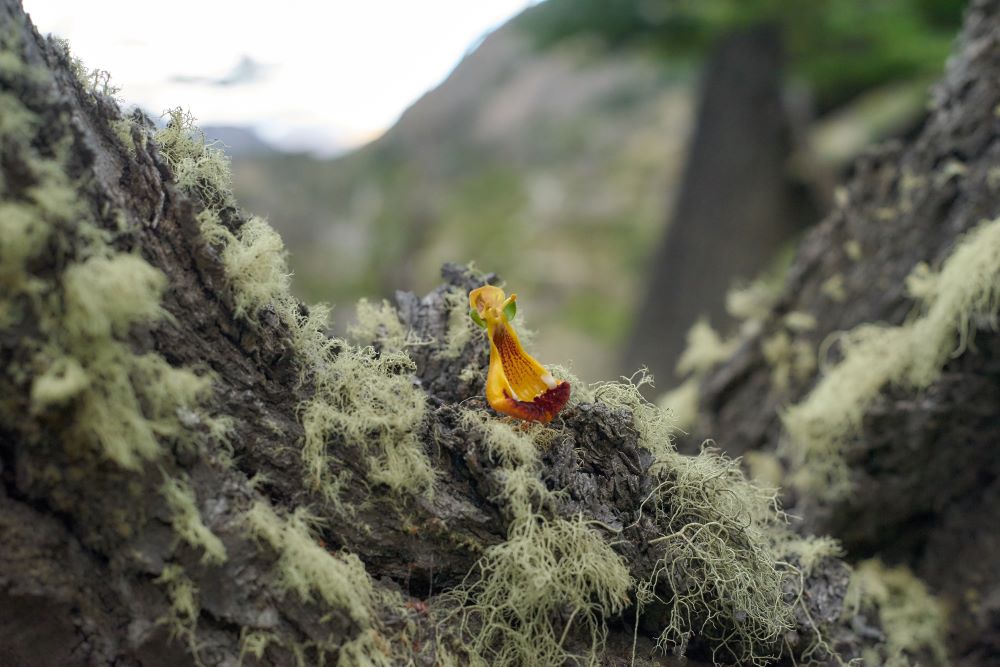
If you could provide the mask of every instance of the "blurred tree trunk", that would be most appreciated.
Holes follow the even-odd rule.
[[[724,294],[736,279],[751,279],[768,266],[779,250],[818,216],[817,206],[807,191],[791,179],[787,163],[793,151],[792,123],[782,92],[784,57],[780,32],[771,26],[759,26],[730,34],[718,44],[705,67],[696,124],[677,204],[658,249],[651,261],[646,292],[637,314],[624,361],[626,369],[647,365],[664,387],[670,382],[689,327],[703,314],[717,325],[726,321]]]
[[[996,166],[1000,160],[1000,87],[1000,4],[994,0],[972,1],[956,54],[949,62],[944,80],[934,88],[929,118],[910,141],[886,143],[858,160],[833,212],[802,243],[773,312],[751,335],[744,335],[736,352],[700,381],[698,423],[684,445],[693,450],[704,436],[713,438],[730,452],[758,462],[777,455],[787,473],[798,474],[792,453],[797,445],[784,430],[782,415],[809,395],[825,371],[785,372],[785,381],[778,381],[780,365],[795,362],[774,352],[801,348],[836,364],[842,348],[834,334],[867,324],[901,325],[914,315],[917,303],[907,292],[906,279],[920,262],[939,269],[965,232],[1000,215],[1000,187]],[[855,556],[878,555],[893,562],[907,563],[951,605],[953,664],[994,666],[1000,653],[1000,461],[1000,342],[995,318],[973,319],[974,342],[956,352],[933,385],[921,391],[888,385],[867,408],[860,427],[844,448],[852,492],[823,502],[797,492],[792,477],[787,499],[811,529],[834,534]],[[816,326],[801,326],[803,312],[813,319]],[[968,284],[984,279],[969,273]]]

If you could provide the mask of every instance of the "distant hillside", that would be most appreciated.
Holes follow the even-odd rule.
[[[619,342],[633,310],[643,261],[661,232],[690,122],[689,78],[684,71],[666,72],[661,64],[628,53],[597,59],[584,43],[541,54],[532,50],[518,31],[516,20],[492,34],[461,62],[445,82],[418,100],[380,140],[339,159],[324,162],[303,156],[235,157],[236,195],[250,210],[267,214],[289,245],[297,290],[305,297],[349,306],[361,294],[391,296],[394,289],[430,289],[444,260],[475,261],[483,270],[498,271],[519,294],[530,325],[543,331],[536,348],[546,361],[573,362],[575,368],[591,378],[608,370],[608,352]],[[334,314],[341,325],[351,312],[341,309]]]
[[[227,155],[233,158],[256,157],[275,153],[277,149],[259,136],[252,128],[233,126],[209,126],[202,127],[202,130],[209,141],[217,141],[221,143]]]

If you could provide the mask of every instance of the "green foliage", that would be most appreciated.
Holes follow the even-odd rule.
[[[926,388],[936,380],[948,359],[964,352],[972,336],[974,321],[995,322],[1000,300],[1000,220],[983,223],[960,239],[939,272],[934,274],[924,265],[918,265],[908,284],[921,298],[922,307],[919,316],[897,327],[865,324],[839,336],[842,360],[827,370],[817,385],[804,400],[788,409],[784,419],[790,438],[783,450],[791,461],[795,483],[801,490],[822,499],[844,498],[851,490],[850,473],[843,454],[849,440],[860,429],[866,410],[887,386],[894,385],[918,389]]]
[[[551,0],[525,14],[519,23],[540,47],[547,47],[572,37],[586,35],[597,36],[609,49],[637,46],[671,57],[698,55],[725,33],[747,26],[764,24],[777,26],[783,33],[795,72],[814,86],[822,106],[833,106],[873,86],[891,80],[926,75],[940,70],[960,21],[964,0],[892,0],[874,3],[863,0],[828,0],[821,2],[798,2],[787,0],[666,0],[656,3],[633,0],[609,3],[598,0]]]

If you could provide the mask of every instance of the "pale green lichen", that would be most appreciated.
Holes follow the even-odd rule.
[[[206,142],[204,133],[196,127],[193,115],[178,107],[167,112],[168,120],[166,127],[155,134],[154,138],[171,169],[178,185],[185,190],[198,193],[209,208],[235,206],[232,190],[230,165],[225,153],[213,143]]]
[[[538,424],[532,431],[519,430],[491,416],[466,410],[462,426],[481,435],[489,455],[501,464],[502,501],[511,518],[506,541],[486,550],[472,574],[474,580],[453,590],[448,597],[460,607],[463,628],[473,631],[471,647],[475,653],[488,658],[488,664],[556,666],[574,660],[596,665],[607,633],[606,617],[619,613],[627,603],[631,579],[625,563],[597,533],[590,523],[579,517],[571,519],[546,518],[535,509],[550,500],[551,494],[540,479],[536,439],[548,428]],[[583,655],[572,655],[565,642],[571,631],[581,632],[591,643]]]
[[[368,345],[376,343],[384,350],[392,352],[400,352],[411,342],[409,332],[400,320],[396,309],[386,300],[376,303],[372,303],[362,297],[357,304],[356,309],[355,322],[348,326],[348,337],[354,342],[361,345]]]
[[[198,657],[195,633],[200,612],[197,588],[179,564],[167,564],[154,582],[165,587],[170,604],[168,612],[157,622],[169,626],[171,637],[184,639],[197,666],[202,664]]]
[[[771,384],[778,392],[787,390],[793,379],[797,382],[802,382],[810,378],[816,367],[816,355],[811,346],[807,341],[800,339],[793,339],[785,330],[780,330],[761,341],[761,349],[764,357],[771,369]]]
[[[628,571],[621,559],[583,518],[538,520],[532,519],[514,522],[505,542],[488,549],[478,564],[479,580],[466,591],[469,598],[464,611],[478,626],[472,647],[493,665],[536,665],[540,667],[562,665],[569,659],[596,666],[607,632],[605,617],[619,613],[626,606],[631,582]],[[584,633],[591,641],[584,655],[572,655],[564,643],[570,630]]]
[[[310,521],[302,508],[286,518],[280,517],[265,501],[257,501],[245,515],[245,520],[251,535],[270,546],[278,554],[277,571],[282,588],[299,596],[303,601],[312,601],[318,598],[335,610],[349,617],[363,629],[370,627],[373,616],[374,592],[372,582],[360,560],[353,554],[334,555],[328,552],[317,543],[310,530]]]
[[[641,583],[637,596],[646,604],[655,599],[667,607],[666,621],[657,641],[661,648],[683,647],[693,634],[710,641],[716,660],[762,665],[779,655],[782,635],[793,627],[792,609],[784,599],[786,580],[793,568],[782,560],[777,547],[786,531],[772,490],[756,486],[744,477],[738,463],[707,449],[694,458],[675,453],[660,462],[662,480],[646,500],[643,507],[665,531],[650,542],[663,552],[650,578]]]
[[[817,321],[815,317],[809,313],[801,311],[792,311],[785,314],[782,321],[785,327],[794,332],[800,333],[814,330],[817,325]]]
[[[843,246],[846,254],[850,260],[857,262],[862,258],[863,252],[860,244],[856,239],[851,239],[846,241]]]
[[[281,238],[265,220],[253,216],[239,229],[238,236],[223,249],[223,259],[227,277],[234,296],[236,316],[255,317],[259,309],[270,305],[287,319],[292,299],[290,295],[291,273],[287,266],[285,247]]]
[[[164,481],[160,491],[166,499],[172,515],[172,525],[176,535],[193,547],[203,549],[202,562],[220,564],[226,561],[227,553],[222,541],[203,523],[193,491],[185,481],[175,478],[169,478]]]
[[[948,664],[945,640],[947,629],[947,619],[944,607],[928,590],[925,584],[906,567],[886,567],[878,559],[862,561],[854,568],[844,602],[844,620],[862,614],[877,622],[884,635],[884,643],[868,650],[865,659],[865,665],[884,665],[888,667],[907,667],[922,653],[927,653],[936,665]]]
[[[910,287],[923,297],[920,315],[899,326],[863,325],[839,337],[842,360],[827,371],[818,384],[804,400],[787,411],[783,418],[791,439],[783,449],[795,471],[795,483],[802,490],[827,499],[841,498],[851,490],[850,475],[843,451],[849,439],[860,430],[865,411],[887,386],[894,385],[919,390],[927,387],[936,380],[948,359],[965,351],[971,337],[975,320],[995,324],[1000,297],[1000,220],[982,223],[960,239],[937,275],[919,267]]]
[[[446,342],[437,353],[441,359],[454,359],[458,357],[470,342],[479,336],[479,331],[469,315],[469,306],[467,294],[462,290],[450,289],[444,299],[448,312],[448,324]]]
[[[657,404],[661,409],[669,411],[673,415],[676,428],[683,431],[692,427],[697,422],[698,414],[699,379],[695,377],[690,377],[675,388],[665,393],[657,400]]]
[[[738,345],[738,340],[734,339],[724,341],[705,319],[699,319],[689,330],[687,336],[687,346],[678,361],[676,369],[679,375],[684,376],[694,373],[702,373],[706,372],[729,357]]]
[[[51,364],[33,379],[31,393],[31,403],[35,411],[42,411],[54,405],[61,405],[75,398],[89,386],[90,380],[80,363],[73,357],[57,356]]]
[[[305,431],[303,453],[311,485],[321,491],[328,488],[337,459],[336,449],[331,451],[331,443],[360,449],[367,454],[368,480],[386,485],[396,492],[429,495],[433,490],[435,471],[422,447],[417,432],[426,412],[426,395],[412,383],[413,362],[403,353],[377,353],[371,348],[355,348],[345,344],[339,353],[330,356],[314,374],[315,395],[300,407],[301,420]]]
[[[820,289],[821,292],[835,302],[842,302],[847,298],[847,294],[843,274],[836,273],[831,276],[821,284]]]
[[[92,257],[83,262],[71,265],[63,274],[63,290],[66,306],[64,325],[69,335],[78,338],[108,338],[114,335],[121,336],[136,322],[160,319],[165,314],[160,305],[160,298],[166,285],[166,276],[136,255],[119,254],[111,257]]]
[[[184,369],[175,369],[155,353],[137,354],[124,340],[134,324],[160,321],[165,315],[159,302],[166,283],[164,276],[139,256],[111,250],[100,227],[79,215],[86,209],[78,199],[77,184],[71,182],[63,166],[69,158],[69,144],[63,141],[53,157],[43,157],[33,152],[30,142],[18,141],[30,185],[24,188],[22,200],[11,196],[3,204],[5,214],[0,223],[13,242],[0,253],[0,277],[10,290],[9,295],[28,294],[30,306],[43,336],[32,352],[31,412],[40,413],[55,409],[74,411],[69,421],[67,444],[78,449],[96,448],[119,465],[134,469],[161,454],[160,438],[180,435],[184,430],[176,410],[193,406],[207,391],[207,381]],[[25,262],[43,249],[52,235],[72,228],[81,260],[71,262],[57,279],[30,276]],[[9,313],[13,302],[4,298],[2,311]]]

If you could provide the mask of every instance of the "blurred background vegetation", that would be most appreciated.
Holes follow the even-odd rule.
[[[907,133],[921,120],[928,83],[940,73],[965,3],[957,0],[549,0],[530,8],[486,38],[441,85],[418,100],[382,138],[332,161],[273,151],[215,127],[206,130],[231,146],[238,200],[249,210],[266,215],[286,240],[300,297],[335,303],[336,328],[345,329],[358,297],[391,297],[395,289],[425,291],[435,286],[442,261],[474,261],[482,270],[499,272],[520,298],[527,325],[542,332],[532,349],[543,362],[568,363],[587,381],[629,372],[624,351],[631,335],[660,305],[649,296],[659,246],[668,242],[692,149],[690,140],[707,108],[699,101],[704,65],[730,34],[766,25],[783,54],[782,96],[791,136],[787,158],[787,177],[806,189],[821,212],[850,159],[872,141]],[[651,363],[661,374],[674,360]],[[755,127],[737,128],[752,139]],[[673,379],[660,377],[660,387],[670,387]],[[675,323],[685,331],[692,321]]]

